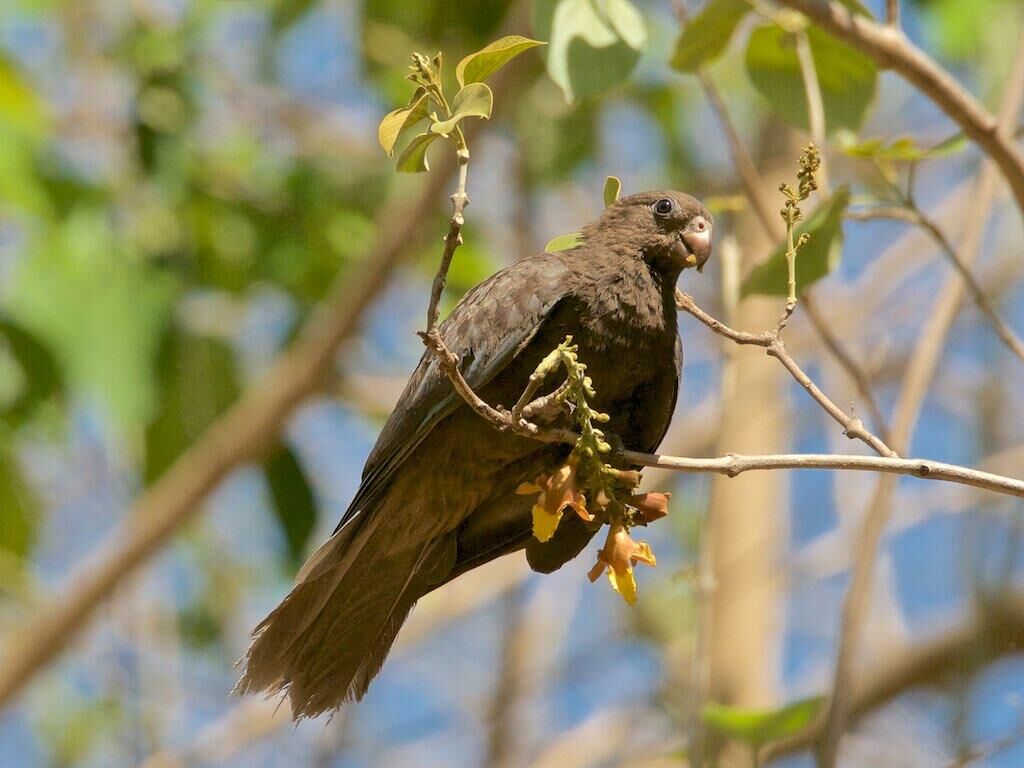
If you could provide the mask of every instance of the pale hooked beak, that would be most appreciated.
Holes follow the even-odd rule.
[[[712,249],[712,235],[710,223],[701,216],[697,216],[680,234],[680,238],[688,252],[686,263],[691,266],[696,266],[698,272],[702,272],[703,266],[710,256]]]

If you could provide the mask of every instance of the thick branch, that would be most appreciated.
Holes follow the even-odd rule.
[[[775,0],[778,4],[803,13],[826,31],[868,55],[878,66],[894,70],[916,86],[961,127],[966,135],[978,144],[1000,169],[1011,188],[1019,208],[1024,214],[1024,155],[1013,139],[1011,127],[999,127],[995,117],[930,57],[911,43],[897,26],[876,23],[867,17],[853,14],[839,2],[825,2],[821,0]]]

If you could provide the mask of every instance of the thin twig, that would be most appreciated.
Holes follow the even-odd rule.
[[[755,334],[730,328],[701,309],[689,295],[676,291],[676,302],[679,309],[687,312],[717,333],[741,345],[761,346],[771,356],[776,358],[819,405],[843,427],[843,431],[848,437],[860,439],[881,456],[897,457],[896,453],[880,437],[869,431],[856,415],[849,415],[824,394],[789,354],[779,333],[779,328]]]
[[[898,27],[900,23],[900,11],[899,0],[887,0],[886,9],[886,22],[891,26]]]
[[[1000,125],[975,97],[968,92],[945,70],[909,40],[898,27],[878,23],[865,16],[855,14],[838,2],[823,2],[819,0],[774,0],[777,4],[799,11],[831,34],[869,56],[878,66],[896,71],[917,87],[959,125],[967,136],[977,143],[998,166],[1011,188],[1019,208],[1024,214],[1024,154],[1013,139],[1012,133],[1016,122]]]
[[[630,463],[688,473],[715,473],[733,477],[745,472],[759,470],[830,469],[836,470],[869,471],[949,482],[993,491],[1010,496],[1024,497],[1024,480],[924,459],[838,454],[806,454],[748,455],[732,454],[711,458],[694,458],[641,453],[627,450],[622,455]]]
[[[430,300],[427,311],[426,334],[432,332],[436,327],[439,316],[439,303],[446,285],[449,268],[456,249],[463,242],[461,232],[464,221],[464,210],[469,201],[466,191],[469,157],[469,152],[461,128],[457,126],[455,135],[459,144],[456,154],[458,168],[458,180],[456,192],[451,196],[452,206],[452,213],[448,232],[444,239],[445,245],[439,267],[432,284]]]

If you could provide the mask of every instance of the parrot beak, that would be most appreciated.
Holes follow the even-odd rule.
[[[685,261],[690,266],[696,266],[698,272],[702,272],[704,265],[710,256],[712,249],[711,227],[701,219],[704,227],[698,228],[691,226],[680,234],[680,238],[688,253]]]

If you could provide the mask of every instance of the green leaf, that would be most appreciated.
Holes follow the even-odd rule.
[[[456,67],[456,76],[460,86],[471,83],[482,82],[515,57],[529,49],[538,46],[546,45],[546,43],[517,35],[510,35],[495,41],[478,51],[463,58]]]
[[[233,352],[223,341],[207,336],[200,336],[174,328],[166,335],[160,348],[157,369],[160,383],[157,415],[146,427],[145,440],[146,449],[145,478],[147,482],[155,481],[237,398],[240,391]]]
[[[718,704],[707,704],[702,711],[702,719],[706,725],[737,741],[744,743],[756,748],[768,742],[794,735],[809,725],[818,713],[824,701],[824,697],[818,696],[797,701],[776,710],[750,710]]]
[[[535,27],[541,36],[550,39],[547,61],[549,75],[560,86],[568,102],[604,92],[627,79],[634,68],[647,41],[647,33],[642,14],[627,0],[538,0],[534,3]]]
[[[389,157],[393,156],[394,146],[403,132],[413,127],[422,120],[428,117],[427,105],[428,101],[426,94],[421,94],[410,106],[394,110],[386,115],[381,121],[378,128],[378,139],[381,146]]]
[[[28,485],[21,474],[20,467],[12,448],[0,442],[0,554],[11,554],[19,561],[23,561],[29,554],[36,538],[36,528],[40,515],[38,502]]]
[[[850,198],[848,186],[843,186],[836,190],[832,197],[821,204],[810,217],[796,228],[795,237],[806,232],[811,236],[810,241],[800,249],[796,261],[797,291],[802,291],[832,271],[838,264],[841,255],[843,238],[842,225],[843,215]],[[754,294],[781,296],[787,295],[788,270],[785,257],[786,245],[782,243],[768,259],[753,269],[742,284],[741,295],[745,297]]]
[[[828,133],[844,128],[856,131],[863,123],[875,96],[877,81],[877,68],[869,58],[812,25],[806,30],[823,102]],[[769,104],[784,120],[801,129],[808,130],[808,113],[806,95],[793,34],[775,25],[758,26],[751,34],[746,51],[746,68],[753,85],[767,100]]]
[[[425,154],[428,147],[438,137],[437,133],[426,132],[416,135],[397,160],[397,170],[401,172],[416,173],[428,171],[429,167]]]
[[[550,253],[571,249],[582,245],[584,241],[581,232],[573,232],[556,237],[549,241],[545,247],[545,252]]]
[[[963,151],[968,145],[966,137],[963,133],[957,133],[930,147],[920,147],[914,137],[900,137],[887,143],[879,138],[864,140],[858,143],[852,140],[839,142],[842,150],[848,156],[885,161],[896,161],[915,162],[948,156]]]
[[[615,176],[608,176],[606,179],[603,192],[604,203],[606,208],[618,200],[621,192],[621,182],[619,178]]]
[[[305,555],[306,545],[315,526],[317,517],[314,495],[296,457],[288,447],[281,445],[264,463],[264,469],[271,493],[275,514],[285,536],[290,565],[300,565]]]
[[[452,117],[447,120],[434,123],[430,126],[431,133],[440,134],[446,136],[452,132],[457,124],[467,117],[477,117],[489,119],[493,104],[493,95],[490,88],[486,84],[478,82],[467,85],[457,93],[451,105]]]
[[[697,15],[688,23],[677,41],[670,64],[675,69],[682,72],[692,72],[718,58],[728,45],[737,26],[751,9],[748,0],[709,0]]]
[[[42,341],[22,326],[0,315],[0,370],[2,370],[4,359],[8,359],[17,370],[2,371],[0,378],[0,418],[13,426],[21,423],[42,401],[61,391],[62,383],[59,368],[52,354]],[[3,391],[9,382],[16,386],[13,391]]]

